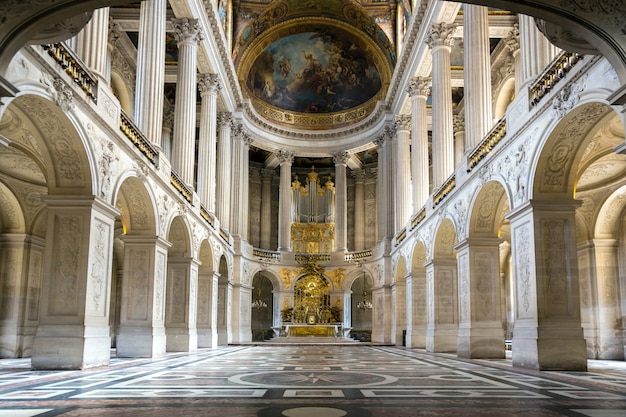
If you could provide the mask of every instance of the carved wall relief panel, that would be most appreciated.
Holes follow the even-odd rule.
[[[64,216],[56,215],[54,221],[54,231],[52,246],[55,250],[52,258],[52,275],[50,297],[50,315],[73,315],[78,314],[79,261],[83,258],[80,241],[83,231],[81,216]]]
[[[129,300],[133,300],[128,303],[128,320],[148,320],[148,312],[150,288],[150,279],[149,272],[150,252],[146,249],[130,249],[127,256],[129,260],[129,266],[126,277],[129,282]]]

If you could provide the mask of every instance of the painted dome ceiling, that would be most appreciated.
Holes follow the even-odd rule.
[[[269,2],[260,6],[258,2],[240,2],[235,19],[235,41],[233,47],[233,57],[241,87],[259,115],[271,123],[303,129],[316,130],[338,128],[357,123],[367,117],[375,108],[378,101],[384,99],[396,59],[393,30],[396,2],[377,2],[375,8],[367,8],[352,0],[324,0],[318,1],[283,0]]]

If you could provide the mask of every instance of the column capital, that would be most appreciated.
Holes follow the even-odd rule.
[[[404,115],[400,115],[396,116],[395,123],[396,131],[410,131],[411,129],[411,122],[412,118],[411,115],[402,114]]]
[[[353,170],[352,169],[351,174],[357,183],[361,183],[364,182],[367,177],[367,173],[365,169],[359,169],[357,170]]]
[[[198,19],[180,18],[181,19],[175,18],[172,21],[175,30],[174,34],[177,41],[179,43],[185,42],[196,43],[204,39],[201,26],[200,25]]]
[[[387,141],[391,140],[394,136],[396,131],[395,126],[386,126],[383,133],[378,136],[373,142],[377,147],[382,147],[385,143]]]
[[[168,110],[164,110],[163,121],[163,127],[167,128],[171,130],[172,130],[174,125],[175,115],[174,111],[170,109],[166,109]]]
[[[202,95],[206,93],[212,93],[217,94],[222,88],[218,74],[208,73],[210,74],[199,74],[197,80],[198,88]]]
[[[507,36],[504,39],[505,44],[510,51],[514,53],[520,49],[520,40],[519,24],[515,23],[512,30],[508,32]]]
[[[295,155],[293,151],[281,150],[279,150],[276,155],[280,162],[281,166],[286,163],[290,165],[292,164],[294,159],[294,155]]]
[[[235,138],[237,138],[241,139],[246,146],[250,146],[252,144],[253,140],[253,139],[248,132],[244,129],[243,125],[239,123],[233,127],[233,129],[232,133]]]
[[[462,114],[459,114],[453,115],[453,128],[456,133],[465,131],[465,121],[464,114],[460,113]]]
[[[433,23],[429,31],[425,43],[432,49],[443,46],[447,47],[451,46],[452,37],[452,33],[455,27],[454,25],[446,23]]]
[[[430,88],[432,81],[432,77],[423,77],[419,76],[417,77],[413,77],[409,80],[409,84],[406,90],[410,97],[416,97],[423,96],[425,99],[430,93]]]
[[[123,33],[123,31],[121,27],[118,23],[113,20],[111,16],[109,16],[108,35],[108,42],[111,46],[115,46],[118,40],[119,40]]]
[[[337,165],[346,165],[350,157],[350,154],[346,151],[341,151],[334,154],[333,155],[333,162]]]
[[[271,180],[275,174],[275,170],[273,169],[265,168],[260,171],[260,177],[263,182],[267,181],[271,181]]]
[[[217,114],[217,122],[219,127],[223,129],[229,128],[228,129],[232,128],[233,124],[233,118],[232,113],[228,112],[221,112]]]

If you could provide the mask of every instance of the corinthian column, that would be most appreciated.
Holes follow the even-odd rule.
[[[247,237],[248,203],[248,198],[249,166],[248,156],[249,154],[249,147],[252,142],[251,137],[244,131],[242,126],[238,125],[233,136],[232,163],[231,202],[231,212],[230,216],[231,222],[231,226],[230,230],[233,235],[239,235],[244,241]]]
[[[202,100],[200,116],[199,144],[198,149],[198,170],[197,189],[202,203],[209,213],[215,213],[215,183],[216,161],[216,122],[217,96],[221,88],[217,74],[203,74],[198,80],[198,84]]]
[[[407,115],[401,115],[396,120],[396,146],[395,150],[396,154],[396,183],[395,198],[396,220],[396,230],[402,229],[407,223],[411,214],[412,197],[411,196],[411,163],[410,150],[411,140],[410,136],[411,116]]]
[[[349,154],[344,151],[333,154],[333,160],[335,164],[335,188],[336,192],[335,199],[335,249],[339,252],[343,252],[347,251],[347,187],[346,168]]]
[[[280,150],[277,155],[280,162],[280,182],[279,197],[278,246],[278,251],[290,251],[290,232],[292,220],[291,215],[291,166],[293,162],[294,152]]]
[[[528,84],[538,77],[552,60],[558,53],[559,49],[548,41],[548,40],[539,30],[536,26],[533,17],[521,14],[518,15],[519,23],[520,47],[522,78],[522,83]]]
[[[353,170],[352,174],[355,180],[354,227],[354,250],[358,251],[365,249],[365,207],[364,184],[366,177],[366,172],[364,168],[359,170]]]
[[[411,99],[411,166],[411,172],[413,192],[413,206],[415,211],[419,210],[425,204],[429,194],[429,154],[428,143],[427,106],[426,102],[430,91],[431,77],[413,77],[410,80],[407,90]]]
[[[487,7],[464,4],[464,43],[465,47],[464,60],[464,73],[465,117],[465,152],[474,149],[489,131],[492,126],[491,74],[488,19]]]
[[[271,226],[272,222],[271,211],[271,184],[274,171],[269,169],[263,169],[261,172],[262,187],[261,192],[261,222],[260,226],[261,242],[260,247],[264,249],[270,249],[271,235]]]
[[[515,87],[516,94],[520,89],[523,83],[521,66],[520,51],[520,39],[519,24],[514,24],[513,29],[508,33],[506,38],[504,38],[507,47],[512,54],[514,61]]]
[[[229,113],[220,113],[217,118],[218,128],[217,162],[216,167],[217,171],[216,176],[216,215],[220,222],[221,226],[228,230],[230,226],[230,220],[231,178],[231,137],[232,115]]]
[[[174,138],[173,157],[172,164],[184,183],[193,189],[194,183],[195,132],[196,126],[196,102],[197,80],[196,76],[197,66],[197,46],[202,37],[201,29],[197,19],[190,19],[184,18],[174,20],[178,50],[179,50],[178,65],[178,71],[175,106]]]
[[[451,45],[453,26],[445,23],[437,23],[432,26],[426,42],[431,49],[432,55],[432,112],[433,136],[432,140],[433,168],[433,187],[436,188],[442,185],[454,169],[453,131],[452,118],[452,100],[450,60]]]
[[[91,20],[83,28],[76,37],[75,42],[75,50],[90,70],[108,83],[107,70],[107,64],[109,13],[109,7],[94,10]]]
[[[164,87],[165,57],[166,15],[167,0],[147,0],[141,2],[137,58],[136,85],[135,96],[134,119],[136,125],[155,146],[161,147]]]

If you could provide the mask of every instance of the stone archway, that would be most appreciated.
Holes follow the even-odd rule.
[[[392,318],[392,338],[391,342],[398,346],[406,346],[407,308],[407,294],[406,283],[407,269],[405,257],[400,256],[397,261],[394,277],[394,283],[392,287],[392,304],[394,307]]]
[[[428,305],[428,320],[426,340],[426,350],[434,352],[456,352],[459,319],[458,304],[458,292],[457,265],[455,245],[457,239],[454,225],[450,219],[446,218],[441,223],[437,229],[434,240],[432,260],[426,264],[427,293],[430,298]]]
[[[490,181],[484,185],[476,195],[471,208],[469,219],[468,236],[456,245],[458,254],[459,298],[459,325],[458,352],[459,357],[478,358],[505,358],[505,340],[502,321],[505,308],[502,303],[506,298],[503,294],[503,287],[501,269],[501,243],[500,230],[505,215],[509,210],[509,202],[504,186],[496,181]]]
[[[173,219],[169,229],[168,238],[170,245],[168,254],[166,288],[165,313],[166,351],[178,351],[189,352],[197,349],[196,311],[197,301],[198,271],[198,263],[192,252],[190,228],[183,217],[178,216]]]
[[[426,347],[427,306],[426,275],[426,248],[422,241],[418,241],[414,247],[411,259],[411,267],[410,282],[407,281],[407,335],[406,337],[407,347],[422,348]]]
[[[274,327],[274,286],[270,278],[265,275],[264,272],[257,272],[252,281],[252,288],[251,328],[253,341],[261,341],[266,340],[272,337],[273,333],[272,327]]]
[[[225,256],[222,255],[219,262],[218,288],[217,305],[217,318],[218,346],[227,345],[231,340],[231,319],[232,297],[232,283],[229,276],[229,270],[227,261]]]
[[[200,246],[198,257],[200,264],[198,270],[197,327],[199,348],[217,348],[217,306],[218,278],[214,270],[214,261],[212,248],[208,240],[203,240]]]

